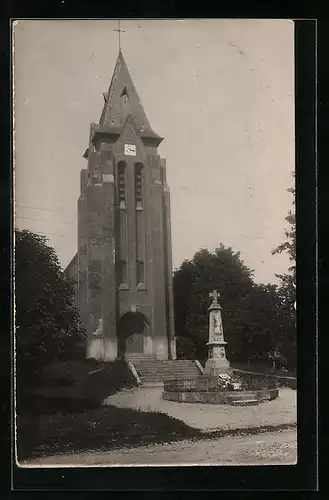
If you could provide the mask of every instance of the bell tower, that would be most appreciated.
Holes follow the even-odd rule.
[[[78,202],[78,249],[76,258],[77,278],[77,299],[82,325],[87,331],[87,357],[111,361],[121,356],[130,357],[152,357],[156,359],[176,359],[174,324],[170,214],[170,195],[166,177],[166,161],[159,156],[157,148],[163,139],[152,130],[120,49],[108,93],[104,93],[104,104],[99,123],[92,123],[90,127],[89,145],[84,155],[88,165],[80,174],[81,193]]]

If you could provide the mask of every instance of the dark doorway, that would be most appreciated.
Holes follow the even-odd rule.
[[[148,323],[147,318],[140,312],[129,312],[120,317],[118,328],[118,350],[119,358],[123,358],[127,354],[142,354],[144,351],[144,336]]]

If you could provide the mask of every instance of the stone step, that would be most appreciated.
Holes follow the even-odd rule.
[[[189,374],[190,373],[200,374],[199,370],[192,370],[194,369],[188,370],[153,370],[155,369],[150,370],[142,369],[135,366],[136,370],[141,373],[163,373],[167,375],[172,375],[172,378],[176,378],[173,376],[175,375],[179,377],[183,374],[185,373]]]
[[[170,380],[171,378],[172,377],[167,377],[162,374],[149,374],[143,375],[139,374],[139,378],[142,380],[149,380],[153,379],[164,380]],[[197,377],[193,375],[192,375],[188,377],[184,377],[185,380],[195,380]]]
[[[157,367],[151,366],[153,367],[147,367],[136,364],[134,364],[135,368],[140,370],[143,371],[160,371],[168,373],[177,372],[175,373],[189,372],[193,371],[198,372],[200,373],[197,367],[192,367],[194,366],[188,367],[182,367],[184,368],[176,367],[166,368],[159,366],[161,367]]]
[[[137,362],[147,362],[152,363],[157,362],[156,358],[151,358],[150,356],[146,355],[142,356],[144,355],[139,356],[131,355],[132,356],[127,356],[125,357],[126,361]]]
[[[139,375],[142,376],[159,375],[157,374],[164,376],[169,379],[193,377],[197,377],[197,378],[202,375],[201,374],[197,372],[193,371],[187,372],[181,372],[177,373],[173,372],[163,372],[159,370],[157,371],[144,371],[136,369]]]
[[[146,381],[142,383],[143,387],[159,387],[164,388],[164,386],[163,381]]]
[[[178,367],[164,368],[160,366],[161,367],[147,367],[143,366],[133,363],[136,369],[138,369],[142,371],[160,371],[165,373],[171,373],[175,372],[178,373],[194,371],[200,373],[197,367],[186,367],[182,368]]]
[[[193,376],[193,377],[197,377],[201,376],[201,374],[197,372],[192,371],[188,372],[176,372],[178,373],[172,372],[164,372],[160,370],[152,371],[143,371],[136,369],[137,372],[141,375],[149,375],[160,374],[167,377],[169,379],[179,379],[188,377]]]
[[[179,373],[171,372],[162,372],[161,370],[153,371],[143,371],[136,369],[137,373],[141,376],[145,376],[161,374],[163,376],[164,376],[169,379],[177,379],[193,377],[197,377],[197,378],[202,375],[201,374],[197,372],[192,371],[188,372],[177,372]]]
[[[159,375],[164,376],[169,379],[175,379],[180,378],[178,379],[189,377],[201,377],[201,374],[197,372],[192,371],[190,372],[185,372],[183,373],[181,372],[175,376],[175,373],[171,372],[165,373],[167,372],[162,372],[161,370],[155,371],[143,371],[137,370],[138,374],[141,376],[146,376]]]
[[[162,382],[165,380],[172,378],[179,378],[194,379],[200,377],[201,374],[195,362],[191,360],[172,360],[140,359],[132,362],[143,384],[150,383]]]
[[[132,352],[130,353],[126,353],[125,356],[127,358],[131,357],[138,358],[145,358],[157,360],[157,358],[152,354],[142,353]]]
[[[145,361],[141,361],[139,360],[134,362],[138,365],[152,367],[171,368],[175,367],[180,368],[189,367],[193,367],[197,365],[193,363],[187,364],[179,363],[181,364],[175,363],[168,364],[160,363]]]
[[[234,406],[245,406],[258,405],[259,403],[260,402],[256,399],[243,399],[239,400],[235,400],[231,401],[231,405]]]
[[[150,379],[155,378],[168,381],[173,379],[171,378],[173,377],[166,376],[162,374],[139,374],[139,378],[142,379]],[[184,377],[185,380],[194,380],[198,377],[197,376],[192,375]]]
[[[148,383],[155,382],[163,384],[164,382],[164,381],[162,377],[147,377],[143,378],[141,377],[140,379],[142,384]]]
[[[199,371],[198,367],[194,364],[190,364],[178,365],[172,364],[174,365],[166,365],[156,364],[154,363],[150,364],[146,362],[144,363],[140,361],[138,362],[134,362],[134,364],[138,367],[142,369],[157,369],[168,370],[172,370],[176,369],[177,370],[192,369],[196,369]]]
[[[196,363],[192,360],[184,360],[180,359],[172,360],[160,360],[148,355],[140,355],[142,356],[136,355],[127,356],[127,358],[132,357],[135,359],[142,359],[140,360],[144,362],[144,360],[150,362],[150,363],[165,364],[194,364]]]
[[[165,362],[154,360],[144,360],[136,359],[135,362],[138,363],[143,364],[151,366],[161,366],[165,367],[178,366],[182,367],[185,366],[195,366],[195,363],[182,363],[171,361],[173,362]]]
[[[241,393],[234,396],[238,399],[235,400],[254,400],[255,398],[255,393],[249,393],[245,394]],[[232,396],[232,400],[234,400],[233,398]]]
[[[175,369],[194,368],[194,367],[198,369],[196,365],[197,364],[192,363],[188,364],[180,364],[176,363],[166,364],[154,362],[144,361],[142,361],[138,360],[140,361],[135,361],[134,364],[135,364],[141,368],[152,368],[171,369]]]

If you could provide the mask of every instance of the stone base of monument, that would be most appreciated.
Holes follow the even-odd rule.
[[[212,358],[207,360],[205,365],[204,372],[203,371],[204,376],[215,377],[216,377],[220,374],[226,373],[228,374],[232,374],[232,370],[231,370],[229,361],[225,358]]]
[[[232,370],[230,368],[230,364],[226,357],[225,348],[226,343],[223,338],[220,340],[214,340],[207,343],[208,349],[208,358],[206,362],[204,371],[204,375],[210,377],[216,377],[221,374],[232,374]]]
[[[220,404],[239,406],[243,406],[256,405],[263,402],[272,400],[277,398],[279,394],[279,389],[236,390],[223,390],[218,385],[218,379],[215,377],[204,376],[197,380],[172,379],[164,381],[164,391],[162,395],[163,399],[176,402],[187,403]]]

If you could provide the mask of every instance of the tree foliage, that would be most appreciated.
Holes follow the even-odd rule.
[[[78,311],[72,306],[72,298],[74,291],[74,283],[64,275],[54,249],[47,245],[46,238],[26,230],[15,230],[15,341],[17,374],[26,384],[35,382],[40,376],[42,368],[57,359],[62,360],[76,358],[83,334],[79,327]]]
[[[282,349],[290,365],[295,365],[296,361],[296,275],[296,221],[295,212],[290,210],[284,220],[289,224],[285,231],[285,241],[272,251],[272,255],[285,252],[289,256],[290,265],[286,274],[276,274],[280,281],[279,294],[281,298],[281,305],[285,312],[286,322],[285,338],[282,345]],[[289,188],[288,190],[293,196],[292,205],[295,206],[295,188]],[[293,179],[295,176],[293,172]]]
[[[289,210],[288,214],[285,219],[289,226],[285,229],[285,241],[282,243],[272,251],[272,255],[285,252],[289,256],[290,265],[288,269],[288,273],[282,274],[276,274],[280,281],[283,294],[291,307],[294,316],[295,291],[296,283],[296,222],[295,211]],[[289,188],[288,190],[293,196],[293,206],[295,206],[295,188]]]
[[[203,361],[207,357],[208,323],[209,292],[216,289],[220,292],[224,330],[224,334],[227,342],[227,355],[230,360],[247,361],[253,358],[267,357],[276,352],[282,338],[285,321],[276,285],[259,285],[254,282],[252,270],[242,262],[239,252],[234,252],[231,247],[226,247],[222,244],[212,252],[205,249],[199,250],[191,260],[186,260],[174,274],[174,296],[177,343],[177,352],[180,357],[192,357]]]

